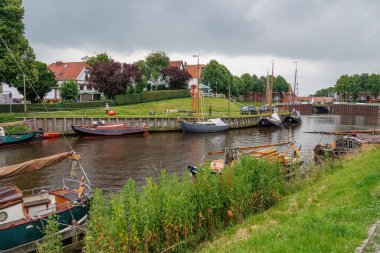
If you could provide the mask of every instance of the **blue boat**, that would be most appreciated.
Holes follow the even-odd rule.
[[[3,145],[9,145],[25,143],[33,141],[33,140],[37,134],[37,132],[30,132],[25,134],[15,135],[5,135],[3,128],[0,127],[0,146]]]
[[[0,251],[4,251],[12,249],[12,252],[23,252],[24,247],[34,247],[36,241],[42,239],[44,235],[44,229],[47,223],[47,219],[50,215],[57,214],[58,218],[60,233],[72,229],[72,227],[85,222],[88,214],[91,185],[82,167],[79,162],[80,156],[72,152],[66,152],[55,155],[29,161],[23,163],[0,168],[0,179],[14,176],[26,172],[31,173],[36,170],[45,168],[54,164],[58,163],[66,158],[70,158],[70,162],[64,174],[63,183],[62,187],[55,189],[44,188],[22,191],[17,187],[13,185],[7,185],[0,188]],[[80,172],[83,175],[81,181],[69,176]]]
[[[210,119],[206,121],[190,122],[183,121],[181,124],[182,130],[185,133],[206,133],[223,132],[228,130],[229,129],[229,125],[224,122],[219,118],[214,118],[216,119]]]

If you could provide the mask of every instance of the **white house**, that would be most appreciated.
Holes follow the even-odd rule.
[[[74,81],[78,84],[80,92],[80,101],[89,101],[100,100],[101,96],[101,93],[95,90],[92,84],[88,81],[89,75],[90,66],[83,62],[67,62],[57,61],[56,63],[52,63],[47,67],[55,74],[55,78],[58,82],[58,87],[53,88],[52,91],[47,94],[45,98],[49,99],[53,99],[57,100],[60,99],[59,89],[64,81]]]

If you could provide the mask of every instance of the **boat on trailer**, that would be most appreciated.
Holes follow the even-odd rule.
[[[72,129],[81,136],[115,136],[126,135],[141,134],[148,133],[148,126],[146,122],[139,121],[135,121],[126,123],[117,123],[119,122],[108,123],[102,122],[95,122],[91,125],[72,125]]]
[[[47,223],[47,218],[53,214],[58,216],[58,220],[60,233],[67,231],[78,225],[83,224],[86,220],[88,214],[91,184],[84,170],[80,164],[80,156],[73,152],[65,152],[59,154],[1,168],[0,169],[0,179],[10,177],[27,172],[31,172],[51,166],[58,163],[69,157],[70,161],[64,175],[62,187],[54,189],[47,187],[23,191],[14,185],[5,185],[0,187],[0,251],[6,251],[12,249],[12,252],[23,251],[23,247],[29,244],[33,244],[44,237],[44,229]],[[82,175],[81,181],[76,178],[80,171]]]

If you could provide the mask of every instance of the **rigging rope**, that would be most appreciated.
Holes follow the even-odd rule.
[[[43,106],[47,113],[48,112],[49,112],[47,108],[42,100],[39,96],[35,89],[31,83],[29,79],[23,70],[19,63],[10,49],[5,41],[1,35],[0,34],[0,38],[10,54],[20,70],[29,84],[32,89],[37,96],[37,97]],[[75,151],[74,150],[68,141],[63,131],[62,130],[62,135],[66,143],[69,147],[71,151]],[[26,95],[25,93],[24,96]]]

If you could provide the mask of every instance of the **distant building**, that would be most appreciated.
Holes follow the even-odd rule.
[[[198,65],[185,65],[185,70],[191,75],[192,79],[189,81],[188,86],[189,87],[191,87],[193,85],[197,85],[198,83],[199,76],[201,75],[202,70],[205,66],[205,64],[199,64],[199,72],[198,69]]]
[[[58,86],[53,88],[52,91],[47,94],[45,98],[49,99],[53,99],[57,100],[60,99],[59,90],[63,82],[68,81],[75,81],[78,85],[80,93],[80,101],[93,101],[101,99],[101,93],[95,90],[93,86],[89,81],[89,74],[90,66],[83,62],[67,62],[57,61],[56,63],[52,63],[47,67],[55,74],[55,78],[58,82]]]

